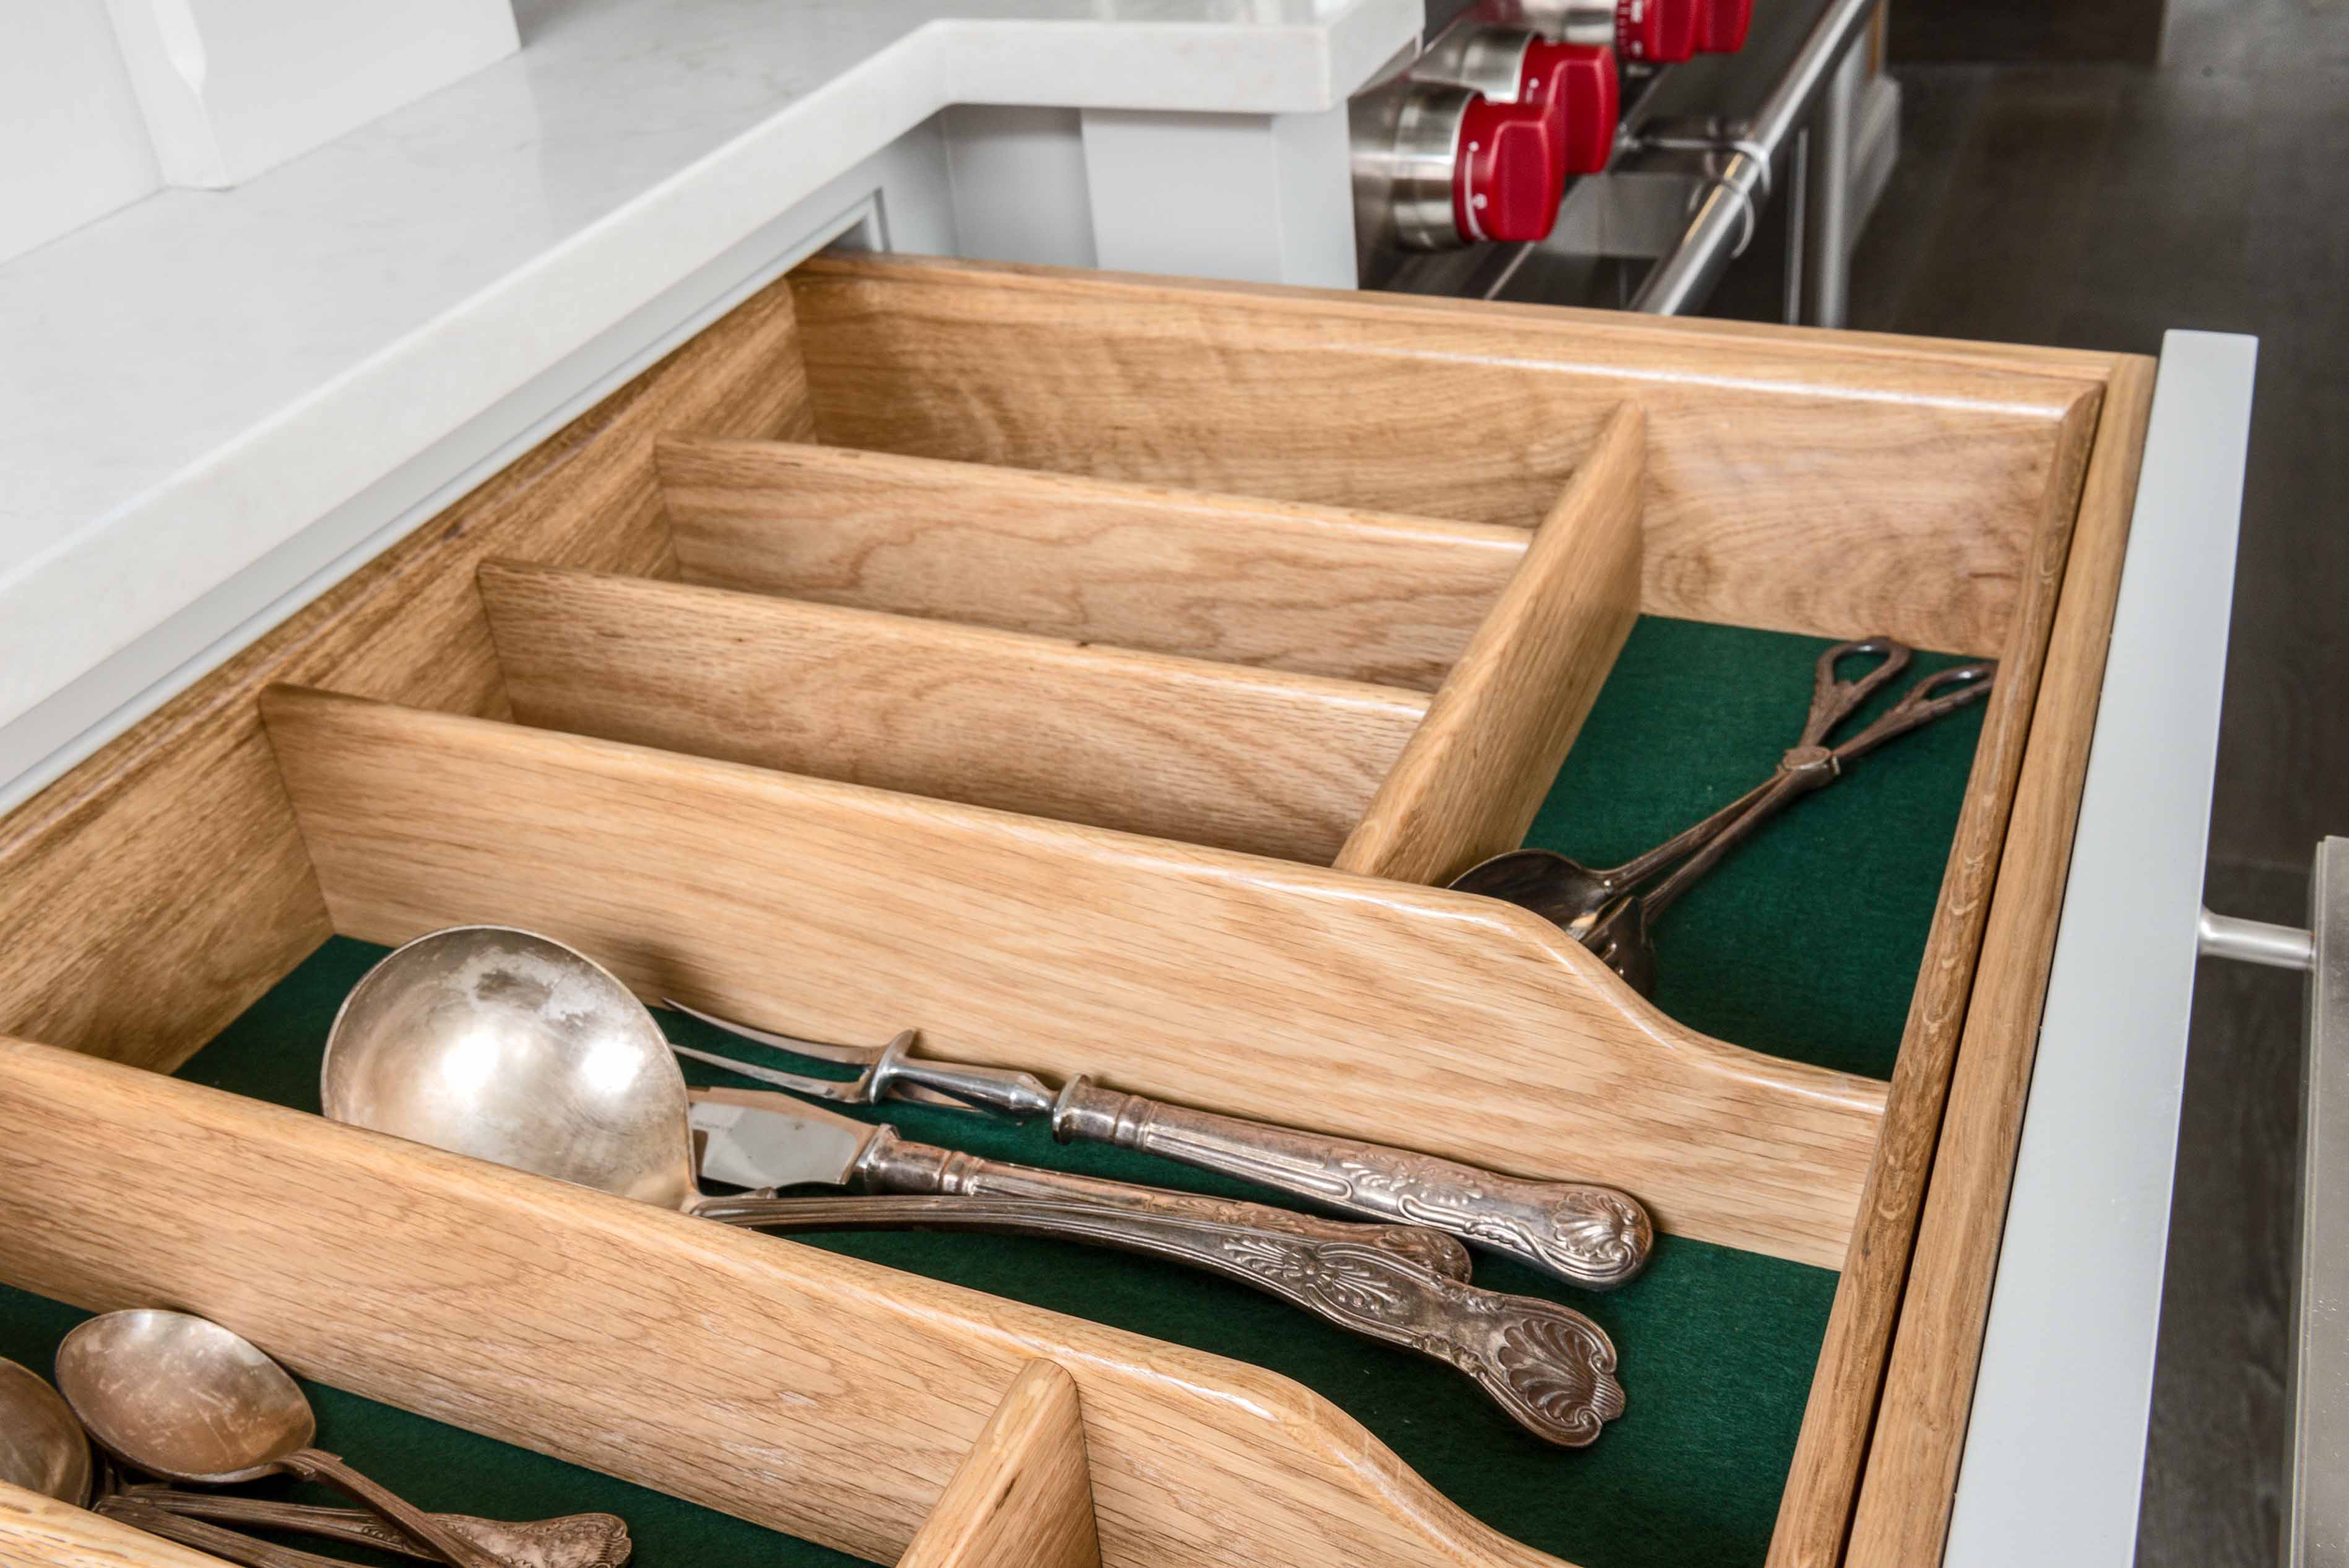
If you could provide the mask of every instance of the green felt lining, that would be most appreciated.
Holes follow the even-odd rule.
[[[1504,1261],[1478,1258],[1479,1282],[1566,1302],[1597,1318],[1619,1343],[1630,1410],[1588,1450],[1557,1451],[1521,1433],[1458,1376],[1397,1351],[1357,1341],[1241,1286],[1143,1260],[1042,1241],[909,1233],[812,1238],[812,1243],[1272,1367],[1317,1389],[1360,1419],[1437,1488],[1500,1531],[1589,1568],[1762,1563],[1836,1282],[1833,1272],[1731,1249],[1667,1238],[1646,1276],[1610,1296],[1565,1290]],[[1882,1076],[1891,1069],[1979,730],[1979,709],[1890,744],[1763,833],[1659,922],[1660,1006],[1707,1033],[1789,1057]],[[1628,857],[1760,781],[1800,728],[1819,640],[1649,618],[1639,623],[1527,840],[1602,865]],[[324,1442],[427,1506],[518,1518],[602,1508],[628,1519],[646,1568],[719,1560],[784,1565],[843,1563],[842,1555],[525,1451],[315,1386]],[[321,949],[181,1069],[191,1080],[315,1112],[318,1055],[336,1005],[381,950],[338,939]],[[928,1106],[889,1107],[906,1136],[998,1158],[1199,1190],[1247,1195],[1245,1187],[1123,1151],[1055,1145],[1045,1131]],[[57,1338],[83,1314],[20,1293],[0,1291],[0,1353],[47,1373]],[[673,1034],[730,1051],[739,1045],[664,1012]],[[1955,660],[1920,658],[1919,674]]]

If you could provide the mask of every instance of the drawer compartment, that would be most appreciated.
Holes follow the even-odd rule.
[[[823,258],[773,286],[0,823],[0,902],[18,936],[0,984],[0,1282],[78,1305],[188,1304],[334,1386],[878,1561],[969,1561],[994,1547],[950,1484],[988,1424],[1067,1499],[1072,1390],[1103,1563],[1833,1563],[1856,1506],[1930,1507],[1963,1410],[1878,1408],[1906,1289],[1962,1300],[1995,1214],[1910,1254],[1926,1203],[1981,1207],[2005,1173],[1930,1158],[1956,1064],[2030,1048],[2148,389],[2137,360],[867,258]],[[954,1237],[755,1238],[317,1120],[301,1096],[334,999],[380,943],[483,919],[529,926],[586,949],[636,988],[806,1036],[866,1043],[918,1025],[927,1049],[1552,1177],[1611,1180],[1648,1201],[1666,1239],[1651,1274],[1613,1297],[1556,1292],[1617,1335],[1631,1412],[1587,1452],[1543,1449],[1444,1377],[1234,1291]],[[1992,698],[1795,808],[1671,917],[1653,1002],[1537,915],[1442,884],[1520,838],[1603,864],[1738,794],[1791,742],[1822,641],[1879,632],[2002,665]],[[1056,1150],[1043,1132],[892,1105],[911,1137],[1174,1186],[1190,1179],[1142,1156]],[[1045,1507],[1036,1528],[1081,1558],[1079,1509]],[[1543,1293],[1526,1270],[1479,1257],[1480,1282]],[[1002,1484],[989,1448],[961,1495]],[[1960,1384],[1972,1346],[1935,1351]]]
[[[1048,817],[1325,864],[1336,856],[1428,709],[1422,692],[628,577],[494,563],[483,566],[481,585],[516,718],[532,724]]]
[[[1429,691],[1439,686],[1525,553],[1524,528],[1455,523],[780,441],[725,441],[683,438],[663,441],[658,456],[664,499],[683,576],[691,582],[1113,646]]]

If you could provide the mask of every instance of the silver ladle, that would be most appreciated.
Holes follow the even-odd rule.
[[[460,1568],[510,1568],[504,1561],[457,1536],[421,1511],[313,1444],[316,1424],[308,1401],[293,1378],[258,1348],[219,1324],[186,1314],[151,1309],[109,1313],[86,1321],[67,1334],[57,1351],[57,1384],[81,1425],[99,1445],[129,1465],[169,1480],[209,1485],[230,1484],[282,1473],[332,1485]]]
[[[1912,650],[1891,638],[1876,637],[1833,645],[1816,659],[1812,703],[1797,744],[1785,753],[1771,778],[1668,841],[1618,867],[1595,870],[1547,849],[1519,849],[1483,861],[1450,882],[1451,888],[1491,896],[1526,908],[1561,927],[1642,996],[1653,993],[1658,966],[1649,928],[1658,916],[1744,840],[1799,797],[1836,782],[1845,764],[1889,741],[1987,696],[1995,679],[1995,662],[1984,660],[1948,668],[1919,680],[1895,705],[1857,733],[1830,747],[1828,735],[1909,664]],[[1856,680],[1842,680],[1836,671],[1841,659],[1873,655],[1879,662]],[[1670,872],[1643,893],[1635,889],[1669,868]]]
[[[94,1474],[88,1438],[72,1410],[45,1378],[16,1363],[0,1358],[0,1481],[78,1507],[88,1505]]]
[[[1624,1407],[1613,1346],[1595,1323],[1555,1303],[1483,1291],[1371,1240],[1340,1239],[1237,1223],[1216,1199],[1216,1215],[1164,1203],[1149,1210],[1112,1206],[1089,1192],[1062,1200],[938,1195],[841,1198],[714,1197],[698,1188],[687,1085],[650,1012],[610,972],[557,941],[503,927],[462,927],[422,936],[387,957],[355,987],[333,1025],[322,1073],[322,1103],[329,1117],[512,1167],[745,1227],[809,1231],[890,1228],[970,1229],[1069,1238],[1176,1261],[1259,1289],[1356,1333],[1436,1357],[1467,1375],[1525,1427],[1556,1444],[1581,1446]],[[939,1155],[899,1143],[898,1154]]]

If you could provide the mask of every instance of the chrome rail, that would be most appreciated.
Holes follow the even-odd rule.
[[[1710,170],[1711,188],[1690,217],[1678,243],[1648,274],[1630,307],[1648,314],[1682,315],[1699,308],[1753,236],[1778,155],[1822,107],[1843,120],[1808,138],[1804,235],[1806,317],[1822,325],[1840,325],[1849,244],[1848,149],[1853,79],[1842,67],[1883,0],[1831,0],[1762,108],[1720,143],[1722,155]],[[1832,317],[1811,317],[1813,310],[1832,311]]]
[[[2291,1436],[2284,1553],[2288,1568],[2335,1568],[2349,1562],[2349,1469],[2341,1459],[2349,1450],[2349,838],[2329,837],[2319,846],[2311,875],[2311,928],[2305,932],[2311,981],[2306,1011],[2306,1060],[2292,1360],[2287,1384]]]
[[[2311,977],[2305,1012],[2303,1096],[2291,1361],[2287,1381],[2290,1439],[2284,1559],[2287,1568],[2343,1568],[2349,1563],[2349,1470],[2340,1460],[2349,1450],[2349,838],[2328,837],[2318,846],[2312,867],[2309,928],[2302,929],[2201,912],[2197,933],[2200,955],[2308,972]]]

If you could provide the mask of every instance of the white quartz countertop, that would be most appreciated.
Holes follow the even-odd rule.
[[[231,192],[164,191],[0,266],[0,730],[127,646],[937,111],[957,103],[1255,113],[1309,111],[1336,107],[1419,28],[1418,0],[522,0],[522,52]]]

